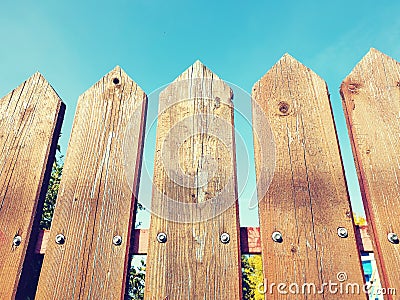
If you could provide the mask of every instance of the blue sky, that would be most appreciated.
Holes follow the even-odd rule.
[[[63,152],[66,150],[78,96],[117,65],[121,66],[148,94],[171,81],[195,61],[199,59],[223,79],[250,93],[252,86],[284,53],[288,52],[327,81],[329,88],[343,156],[350,193],[356,212],[361,213],[360,196],[338,90],[341,82],[372,46],[398,60],[400,56],[400,1],[236,1],[184,1],[118,0],[113,1],[48,1],[4,2],[0,6],[0,96],[5,95],[35,72],[40,71],[53,86],[67,106],[66,114],[60,142]],[[254,211],[242,211],[242,225],[254,225]],[[157,109],[157,99],[151,96],[149,106],[150,111]],[[146,153],[146,159],[152,160],[152,153]]]

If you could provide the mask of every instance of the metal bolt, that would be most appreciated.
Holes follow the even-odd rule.
[[[346,238],[348,237],[348,233],[347,229],[343,227],[339,227],[337,230],[337,232],[338,236],[342,238]]]
[[[65,243],[65,236],[62,234],[58,234],[57,236],[56,234],[55,241],[56,243],[60,245]]]
[[[113,237],[113,241],[112,239],[114,245],[116,246],[120,246],[122,243],[122,237],[118,235],[117,235]]]
[[[17,247],[18,246],[20,245],[22,240],[21,236],[17,235],[16,235],[13,240],[13,246]]]
[[[224,244],[226,244],[230,242],[230,235],[227,233],[222,233],[220,237],[220,241]]]
[[[395,244],[399,244],[400,240],[399,242],[399,236],[398,238],[397,234],[393,233],[389,233],[388,235],[388,239],[391,243]]]
[[[283,237],[281,233],[277,231],[276,231],[272,233],[272,237],[271,235],[273,241],[279,243],[283,242]]]
[[[166,233],[162,232],[161,232],[157,234],[157,241],[160,243],[165,243],[167,241],[167,237]]]

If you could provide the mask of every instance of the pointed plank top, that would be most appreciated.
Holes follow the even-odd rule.
[[[199,60],[197,60],[180,75],[174,80],[174,82],[196,78],[207,78],[216,80],[220,80],[221,79]]]
[[[97,82],[82,94],[80,98],[89,93],[92,93],[92,89],[99,89],[104,92],[108,90],[112,91],[112,90],[116,89],[122,92],[124,88],[125,89],[130,88],[135,91],[135,95],[145,94],[138,84],[132,79],[129,76],[118,64],[117,66],[105,75]]]
[[[371,98],[378,102],[387,97],[387,93],[397,91],[400,84],[400,63],[394,59],[378,50],[371,48],[370,50],[353,69],[347,77],[343,81],[340,88],[340,92],[343,98],[353,99],[355,95],[356,95],[363,91],[365,92],[373,86],[380,91],[379,96]],[[354,109],[353,102],[347,100],[346,104],[348,107],[350,112]]]
[[[228,104],[232,106],[233,92],[229,85],[214,73],[198,59],[196,62],[189,67],[160,93],[160,103],[159,110],[162,111],[173,104],[184,100],[193,99],[197,97],[200,97],[212,99],[218,99],[217,102]],[[172,99],[171,95],[175,95]]]
[[[360,72],[365,72],[366,74],[365,75],[369,74],[371,75],[375,72],[372,72],[374,68],[378,66],[384,64],[393,65],[400,64],[396,60],[380,51],[372,47],[369,51],[360,61],[353,69],[350,73],[346,78],[347,79],[350,77],[354,76],[358,76]],[[370,69],[369,71],[367,70]]]
[[[58,103],[63,103],[62,99],[60,98],[58,94],[51,85],[42,74],[38,71],[37,71],[22,83],[16,88],[0,99],[0,104],[4,102],[5,101],[9,101],[15,91],[23,90],[25,85],[26,86],[37,86],[41,88],[34,89],[34,94],[41,95],[42,95],[45,90],[48,98],[46,101],[55,101]]]
[[[312,70],[303,64],[288,53],[285,53],[275,64],[275,65],[264,74],[259,81],[257,81],[253,87],[253,91],[260,83],[260,82],[265,80],[271,76],[276,76],[274,75],[278,72],[282,72],[282,70],[286,70],[285,73],[308,73],[313,77],[317,78],[323,81],[324,81],[321,77]],[[289,80],[290,75],[287,79]],[[290,72],[287,71],[290,70]]]

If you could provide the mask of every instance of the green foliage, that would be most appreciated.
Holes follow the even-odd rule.
[[[263,279],[262,262],[261,255],[242,255],[242,274],[243,296],[244,300],[264,300],[264,295],[259,292],[259,286],[263,283]],[[260,287],[263,288],[263,286]]]
[[[133,300],[143,300],[144,298],[145,277],[146,267],[145,261],[142,259],[140,263],[141,263],[141,265],[137,267],[133,266],[130,268],[128,276],[129,276],[128,289],[128,299]]]
[[[64,165],[62,161],[62,155],[58,158],[56,157],[53,165],[49,182],[48,188],[45,199],[44,204],[42,216],[40,223],[40,229],[50,229],[52,219],[56,202],[58,192],[60,184],[63,168]],[[57,148],[59,151],[59,146]]]

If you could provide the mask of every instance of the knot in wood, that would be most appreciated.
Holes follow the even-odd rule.
[[[289,109],[289,104],[286,102],[281,102],[278,104],[278,108],[281,114],[284,115],[288,115]]]

